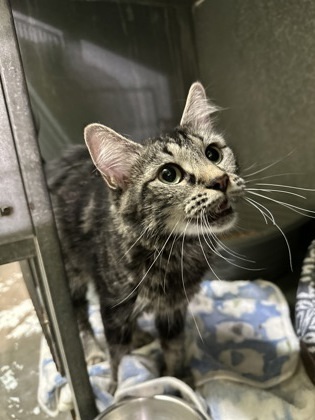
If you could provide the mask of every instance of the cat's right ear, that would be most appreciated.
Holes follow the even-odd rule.
[[[191,85],[187,98],[185,106],[181,120],[180,125],[188,127],[194,132],[203,135],[211,131],[212,127],[212,114],[219,110],[218,108],[210,102],[207,96],[204,88],[200,82],[196,82]]]
[[[128,182],[131,168],[141,153],[142,146],[139,144],[129,140],[107,127],[96,123],[87,126],[84,131],[84,138],[92,159],[96,167],[103,176],[108,185],[113,189],[119,188],[124,189]]]

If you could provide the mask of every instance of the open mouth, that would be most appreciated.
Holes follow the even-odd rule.
[[[193,235],[200,233],[204,233],[208,232],[219,233],[226,231],[233,227],[237,217],[234,207],[228,197],[224,196],[212,203],[206,203],[203,207],[198,209],[185,221],[188,223],[184,225],[184,229],[186,233]]]
[[[219,214],[230,209],[231,209],[231,207],[230,202],[226,199],[224,199],[217,208],[217,210],[215,212]]]
[[[219,219],[221,224],[221,220],[222,218],[222,223],[224,223],[226,217],[234,213],[234,209],[232,208],[231,203],[227,198],[224,198],[223,200],[219,202],[216,206],[212,207],[204,207],[201,211],[194,215],[194,217],[190,218],[190,221],[194,221],[199,222],[198,221],[203,219],[209,223],[213,223],[219,221]]]
[[[205,207],[197,212],[191,217],[187,220],[187,224],[183,224],[182,228],[186,234],[194,235],[211,232],[214,233],[221,233],[228,230],[233,227],[236,219],[236,214],[230,200],[226,197],[222,197],[214,206]]]
[[[229,216],[233,213],[233,209],[228,199],[224,199],[217,207],[217,208],[206,214],[206,217],[210,223],[218,221],[222,219],[222,222],[225,217]]]

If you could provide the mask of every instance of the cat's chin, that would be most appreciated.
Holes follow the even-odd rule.
[[[225,215],[216,220],[201,225],[193,222],[187,227],[186,234],[195,236],[197,235],[201,235],[214,233],[217,234],[226,232],[232,229],[235,225],[237,217],[235,213],[231,211],[231,213]]]
[[[197,218],[192,220],[188,221],[183,220],[182,222],[177,224],[176,228],[172,233],[178,234],[182,234],[190,236],[201,236],[205,234],[212,234],[210,233],[218,234],[226,232],[234,228],[237,218],[237,214],[230,208],[223,212],[215,218],[212,216],[204,216],[204,221],[202,224]]]

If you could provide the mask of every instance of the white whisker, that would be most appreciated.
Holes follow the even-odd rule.
[[[199,223],[199,219],[197,219],[197,232],[198,238],[202,252],[209,268],[216,278],[220,281],[222,281],[221,280],[215,272],[211,266],[210,262],[209,262],[204,250],[200,237]]]
[[[216,254],[218,255],[223,259],[229,263],[230,264],[234,266],[245,270],[252,271],[261,271],[261,269],[259,268],[252,268],[240,265],[236,263],[232,260],[228,258],[224,257],[220,252],[220,254]],[[255,263],[254,261],[250,261],[250,260],[243,259],[244,261],[248,261],[254,263]],[[226,252],[228,252],[227,250]]]
[[[276,177],[286,176],[291,175],[303,175],[303,173],[301,172],[288,172],[286,173],[280,173],[266,176],[258,178],[250,179],[251,180],[246,180],[246,183],[252,183],[258,181],[259,181]]]
[[[250,260],[248,259],[243,255],[233,250],[225,244],[219,239],[215,233],[211,233],[211,236],[213,236],[214,240],[218,243],[219,247],[220,247],[233,257],[237,258],[244,261],[252,263],[257,263],[253,260]]]
[[[225,259],[228,262],[232,261],[231,260],[223,256],[216,248],[211,239],[210,227],[208,221],[205,219],[204,210],[201,216],[201,221],[208,230],[209,228],[209,234],[206,234],[206,235],[209,240],[211,244],[210,245],[206,239],[205,235],[201,232],[206,243],[211,251],[215,254],[221,258]]]
[[[188,221],[184,230],[183,235],[181,247],[181,276],[183,288],[187,301],[188,299],[188,298],[184,282],[184,266],[183,262],[184,254],[184,244],[186,232],[188,227],[190,223],[189,221]]]
[[[254,207],[260,212],[263,217],[266,224],[268,225],[268,221],[266,217],[264,212],[262,212],[260,208],[250,199],[249,198],[245,198],[245,201],[249,203],[250,205]]]
[[[175,234],[170,250],[169,255],[168,257],[166,266],[165,271],[163,282],[163,288],[165,294],[166,292],[166,279],[168,267],[170,260],[173,249],[176,241],[179,237],[178,233],[176,236]],[[177,222],[176,227],[177,225],[180,222]]]
[[[243,172],[246,172],[250,170],[256,166],[257,166],[257,162],[255,162],[246,168],[242,169]]]
[[[187,229],[190,223],[190,221],[188,221],[184,230],[183,235],[181,250],[181,272],[182,284],[184,292],[187,302],[187,307],[191,315],[196,327],[196,329],[200,338],[203,343],[204,341],[194,315],[189,305],[190,303],[185,286],[184,277],[184,261],[183,263],[184,255],[184,243],[186,232]]]
[[[267,183],[257,183],[257,185],[263,186],[267,186],[280,187],[293,189],[298,190],[306,191],[310,191],[314,192],[315,190],[315,189],[309,188],[304,188],[295,186],[279,184]]]
[[[130,298],[137,289],[138,289],[145,279],[147,275],[163,251],[173,233],[178,223],[174,226],[174,228],[173,229],[166,240],[163,246],[156,256],[146,272],[142,278],[129,294],[119,302],[111,307],[113,307],[113,308],[121,304]]]
[[[213,237],[211,233],[210,232],[210,237],[208,234],[207,236],[211,243],[211,246],[209,243],[206,238],[204,234],[202,234],[204,239],[204,240],[211,251],[216,255],[227,262],[227,263],[237,267],[243,269],[251,271],[260,271],[261,269],[245,267],[237,264],[232,260],[231,259],[224,256],[216,249],[216,245],[211,241],[211,236],[215,243],[215,238]],[[207,222],[205,219],[204,222]]]
[[[244,176],[244,178],[248,178],[249,177],[257,174],[267,170],[268,169],[272,167],[281,162],[288,157],[295,151],[293,150],[290,152],[285,156],[266,166],[261,169],[258,170],[250,174]]]
[[[123,255],[118,261],[119,262],[127,255],[134,246],[138,243],[140,239],[144,236],[148,229],[148,226],[140,235],[137,239]]]
[[[268,200],[276,203],[293,211],[306,217],[314,218],[315,216],[309,215],[311,214],[305,214],[301,212],[303,212],[310,213],[315,215],[315,211],[310,210],[296,206],[292,204],[280,201],[275,199],[258,193],[253,191],[247,191],[251,194]]]
[[[277,189],[271,189],[253,188],[246,188],[246,191],[254,191],[271,192],[278,192],[287,194],[295,196],[301,198],[306,199],[306,197],[296,193],[290,191],[286,191]]]
[[[274,217],[270,211],[269,209],[268,209],[260,203],[254,200],[250,199],[245,199],[245,200],[259,210],[259,211],[263,216],[266,222],[266,218],[269,219],[278,230],[280,232],[284,239],[288,250],[289,258],[289,262],[291,271],[293,272],[293,268],[292,257],[290,246],[288,241],[283,231],[280,227],[275,221]],[[265,210],[260,210],[262,209],[259,207],[261,207]],[[269,213],[265,213],[266,210]]]
[[[204,216],[204,211],[203,214],[203,220],[205,225],[208,229],[209,232],[208,232],[207,236],[211,242],[214,247],[215,248],[217,248],[213,244],[209,236],[209,235],[213,238],[214,242],[218,244],[223,250],[233,257],[247,262],[255,263],[255,261],[250,260],[246,258],[245,257],[245,256],[238,253],[232,250],[219,239],[215,234],[216,233],[211,232],[211,228],[209,224],[209,223]],[[220,257],[224,258],[221,254],[220,252]],[[216,251],[219,252],[219,250]]]
[[[204,342],[204,341],[200,330],[195,317],[193,312],[189,305],[189,300],[188,303],[188,309],[193,320],[196,327],[196,329],[200,338],[202,342],[203,344]]]
[[[274,225],[275,221],[274,217],[271,211],[266,207],[262,204],[248,197],[247,196],[246,201],[249,201],[252,205],[256,204],[257,205],[264,210],[264,215],[266,211],[269,215],[269,219]],[[265,218],[266,224],[268,224],[268,222]]]

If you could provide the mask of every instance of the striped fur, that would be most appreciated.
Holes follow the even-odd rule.
[[[200,282],[211,260],[211,253],[207,248],[206,234],[213,232],[219,234],[232,228],[236,220],[234,204],[244,191],[244,182],[237,174],[237,166],[233,152],[213,129],[210,115],[214,109],[207,101],[203,88],[198,82],[191,87],[180,126],[171,133],[147,141],[141,146],[126,139],[104,126],[93,124],[86,128],[85,135],[88,148],[78,146],[72,149],[58,162],[52,162],[48,167],[48,179],[73,300],[82,336],[86,337],[88,351],[87,358],[92,362],[101,356],[97,346],[91,346],[93,338],[86,314],[86,294],[89,283],[93,283],[100,299],[101,313],[112,364],[113,384],[117,379],[117,369],[121,358],[130,348],[136,317],[144,310],[155,312],[157,327],[165,353],[166,373],[180,375],[180,367],[178,353],[182,346],[184,320],[188,302],[199,289]],[[174,164],[181,170],[182,178],[178,184],[167,184],[161,181],[159,173],[166,164]],[[209,145],[213,145],[223,157],[217,164],[208,159],[205,151]]]

